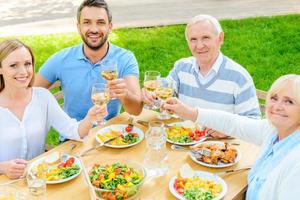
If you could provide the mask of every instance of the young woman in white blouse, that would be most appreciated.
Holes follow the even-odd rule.
[[[86,117],[80,122],[70,118],[60,107],[53,95],[47,89],[32,87],[34,79],[34,57],[30,48],[18,40],[7,40],[0,43],[0,173],[6,174],[10,178],[17,178],[23,175],[28,160],[33,158],[44,152],[44,148],[46,135],[51,127],[55,128],[63,136],[70,139],[79,140],[87,135],[92,126],[92,122],[102,120],[107,114],[106,108],[101,107],[92,107],[88,112]]]
[[[248,187],[246,200],[264,200],[269,199],[276,200],[299,199],[300,183],[299,185],[300,177],[300,75],[285,75],[276,80],[272,85],[267,95],[266,110],[267,119],[261,120],[251,119],[221,111],[203,109],[199,108],[192,108],[185,105],[175,98],[169,98],[163,108],[172,111],[182,117],[188,119],[192,120],[200,124],[228,134],[256,144],[262,146],[262,151],[248,175]]]

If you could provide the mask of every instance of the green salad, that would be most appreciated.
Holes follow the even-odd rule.
[[[190,188],[192,189],[185,190],[183,194],[184,197],[188,200],[212,200],[214,197],[211,191],[207,191],[201,188]]]
[[[105,190],[107,191],[98,192],[97,194],[103,199],[111,199],[122,200],[127,198],[136,194],[138,190],[138,187],[144,178],[142,174],[141,174],[136,170],[126,165],[123,165],[119,163],[117,163],[110,165],[101,165],[95,164],[89,173],[89,177],[91,182],[94,187]]]

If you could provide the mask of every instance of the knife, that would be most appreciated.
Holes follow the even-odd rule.
[[[82,157],[84,156],[89,152],[105,145],[106,144],[111,142],[119,138],[119,137],[128,135],[128,132],[124,131],[123,132],[115,137],[114,137],[103,142],[94,146],[95,147],[92,147],[79,154],[78,157]]]
[[[228,174],[235,173],[251,169],[251,166],[246,166],[248,167],[245,167],[237,169],[228,170],[223,172],[216,173],[217,175],[222,176]]]

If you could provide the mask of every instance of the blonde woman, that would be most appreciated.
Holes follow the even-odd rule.
[[[88,134],[88,132],[92,126],[92,122],[98,120],[103,119],[106,114],[106,108],[99,108],[94,107],[89,110],[87,116],[80,122],[70,118],[61,108],[51,93],[45,89],[32,87],[34,79],[34,57],[30,48],[18,40],[7,40],[0,43],[0,173],[6,174],[10,178],[17,178],[22,175],[27,164],[27,161],[35,157],[44,152],[44,148],[46,135],[50,128],[54,128],[67,138],[79,140]]]
[[[251,119],[220,111],[188,107],[175,98],[168,99],[163,108],[174,112],[180,116],[194,121],[205,126],[213,128],[219,131],[228,133],[228,134],[256,144],[262,146],[262,151],[252,168],[248,176],[248,181],[247,200],[264,200],[269,199],[276,200],[299,199],[299,195],[300,187],[299,183],[300,177],[300,87],[300,75],[286,75],[277,79],[272,85],[268,92],[266,109],[267,119],[261,120]]]

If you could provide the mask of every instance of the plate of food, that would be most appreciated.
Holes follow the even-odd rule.
[[[195,171],[194,176],[192,177],[188,177],[184,178],[175,176],[170,179],[169,186],[170,191],[177,199],[182,200],[193,200],[197,199],[214,200],[220,200],[226,195],[227,191],[227,185],[225,181],[220,177],[214,174],[208,172],[200,171]]]
[[[240,161],[241,157],[241,153],[238,148],[225,142],[217,141],[206,141],[195,145],[191,147],[191,152],[190,150],[189,154],[192,160],[199,164],[207,167],[216,168],[221,168],[228,167],[234,165]]]
[[[106,141],[115,137],[119,136],[121,136],[116,139],[108,143],[107,143],[103,145],[108,147],[115,148],[125,148],[133,146],[139,143],[143,140],[144,136],[144,135],[143,131],[135,126],[123,124],[117,124],[115,125],[111,125],[103,128],[98,131],[96,135],[96,140],[100,143],[102,143]]]
[[[98,198],[108,200],[114,199],[123,200],[131,200],[136,198],[139,192],[140,188],[144,182],[146,177],[146,172],[143,166],[139,163],[134,161],[124,160],[106,160],[106,161],[93,164],[91,167],[87,167],[88,170],[89,180]]]
[[[179,122],[168,124],[166,128],[165,129],[167,137],[167,141],[170,143],[180,145],[193,145],[199,142],[200,139],[205,136],[205,131],[201,130],[201,128],[199,125],[195,125],[193,122],[189,121],[185,121],[183,122]]]
[[[62,162],[61,159],[59,152],[53,152],[53,153],[47,156],[37,160],[32,163],[29,168],[29,172],[41,177],[44,176],[46,177],[46,183],[49,184],[56,184],[66,182],[75,178],[80,174],[82,170],[81,163],[76,157],[70,156],[71,155],[66,156],[66,161]]]

